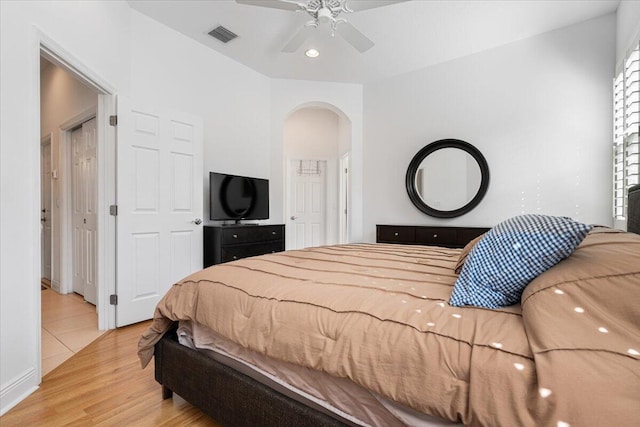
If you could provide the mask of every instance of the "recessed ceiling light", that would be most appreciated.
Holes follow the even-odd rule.
[[[311,58],[315,58],[319,56],[319,51],[315,49],[308,49],[305,53],[306,56]]]

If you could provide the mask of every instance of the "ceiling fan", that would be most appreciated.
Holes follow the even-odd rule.
[[[280,51],[291,53],[297,50],[319,25],[326,24],[331,24],[332,36],[336,33],[361,53],[367,51],[375,44],[345,19],[338,17],[343,13],[347,14],[355,11],[348,6],[348,0],[310,0],[306,1],[284,0],[235,0],[240,4],[294,11],[303,11],[313,18],[301,28],[295,34]],[[405,0],[378,0],[364,3],[357,8],[358,11],[383,6]]]

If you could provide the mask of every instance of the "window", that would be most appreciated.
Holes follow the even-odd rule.
[[[625,220],[627,207],[627,192],[628,188],[640,182],[640,144],[639,140],[640,124],[640,45],[636,44],[626,57],[613,83],[613,119],[614,123],[613,130],[613,216],[615,220]]]

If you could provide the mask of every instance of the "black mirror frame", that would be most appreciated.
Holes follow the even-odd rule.
[[[407,170],[405,183],[407,192],[412,203],[420,210],[426,214],[434,217],[443,218],[452,218],[460,216],[470,211],[478,205],[485,195],[487,191],[489,183],[489,168],[485,158],[477,148],[470,144],[464,141],[456,139],[442,139],[429,144],[421,149],[413,158]],[[419,167],[423,160],[430,154],[444,148],[456,148],[464,151],[470,154],[477,162],[481,172],[481,181],[479,190],[470,202],[458,209],[445,211],[435,209],[429,206],[423,201],[418,192],[415,183],[416,175]]]

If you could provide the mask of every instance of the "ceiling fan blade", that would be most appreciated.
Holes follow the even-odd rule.
[[[348,22],[341,22],[336,26],[335,31],[337,33],[342,37],[350,44],[361,53],[365,52],[374,46],[374,42],[369,39],[351,24]]]
[[[305,25],[297,31],[297,32],[287,43],[281,50],[282,52],[291,53],[297,51],[304,42],[316,29],[314,26],[309,25]]]
[[[364,0],[354,1],[346,0],[346,6],[355,12],[369,9],[381,7],[394,4],[403,2],[408,0]]]
[[[289,2],[285,0],[236,0],[236,3],[240,4],[270,8],[293,11],[300,10],[303,6],[297,2]]]

